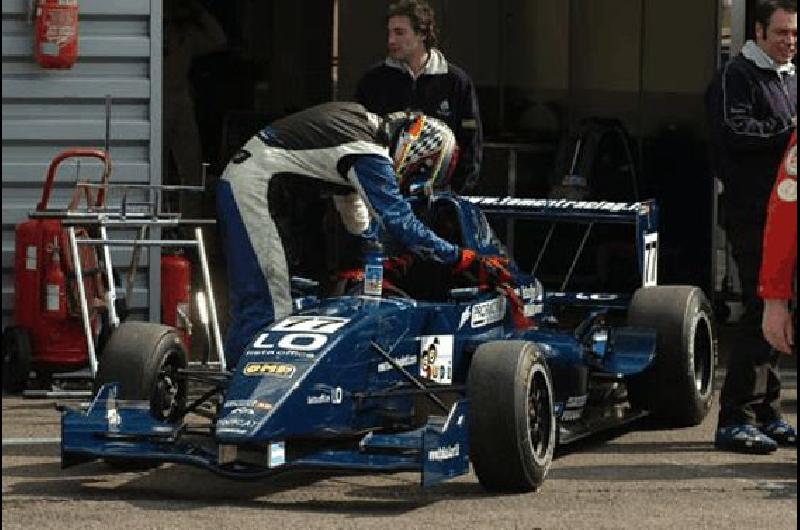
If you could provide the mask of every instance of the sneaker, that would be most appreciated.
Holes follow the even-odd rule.
[[[796,430],[784,420],[776,420],[760,430],[765,434],[778,443],[779,445],[797,447],[796,434]]]
[[[745,453],[758,454],[767,454],[775,451],[778,447],[777,442],[763,433],[753,425],[746,424],[717,428],[714,444],[719,449]]]

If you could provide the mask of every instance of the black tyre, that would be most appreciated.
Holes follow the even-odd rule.
[[[7,327],[3,333],[2,342],[3,355],[2,360],[2,387],[4,392],[17,393],[25,389],[29,376],[32,364],[32,347],[29,332],[21,327]]]
[[[97,349],[99,352],[103,352],[108,341],[115,328],[111,327],[110,316],[107,309],[100,312],[100,323],[101,329],[97,341]],[[127,318],[129,313],[126,301],[124,298],[117,298],[114,302],[115,310],[120,323],[124,322]]]
[[[105,383],[116,382],[120,384],[118,398],[122,400],[150,400],[152,415],[161,420],[174,420],[178,418],[185,405],[187,393],[187,384],[185,378],[179,376],[178,369],[187,367],[187,355],[183,343],[175,329],[164,325],[145,322],[128,321],[122,323],[111,335],[104,349],[95,381],[95,392]]]
[[[556,439],[556,422],[553,411],[553,387],[551,375],[543,356],[534,343],[521,341],[505,341],[484,344],[475,351],[469,371],[467,385],[470,402],[470,456],[474,470],[482,486],[489,491],[502,492],[527,492],[536,490],[543,482],[552,460]]]
[[[717,343],[712,307],[701,290],[692,286],[655,286],[641,288],[634,293],[628,312],[628,322],[630,326],[654,328],[657,332],[656,356],[652,365],[644,372],[628,378],[627,382],[629,399],[633,407],[651,411],[656,419],[664,421],[673,426],[691,426],[700,424],[711,408],[717,359]]]

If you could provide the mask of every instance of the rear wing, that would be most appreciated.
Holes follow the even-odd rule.
[[[563,291],[592,228],[596,224],[625,224],[636,225],[636,250],[638,258],[638,265],[643,287],[657,285],[658,243],[658,207],[654,200],[629,203],[625,202],[583,201],[564,199],[547,199],[503,197],[463,196],[462,199],[477,206],[487,215],[515,219],[527,219],[553,222],[551,229],[539,256],[544,253],[552,235],[553,226],[557,223],[575,223],[588,225],[581,247],[561,289]]]

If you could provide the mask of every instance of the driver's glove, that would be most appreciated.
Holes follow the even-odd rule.
[[[508,269],[509,259],[501,256],[482,256],[477,254],[474,250],[468,249],[462,249],[459,261],[453,270],[454,274],[468,274],[476,280],[482,285],[490,285],[494,286],[509,282],[514,278]]]

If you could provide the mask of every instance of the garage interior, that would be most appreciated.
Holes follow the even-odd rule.
[[[479,183],[472,195],[506,195],[509,191],[510,159],[515,171],[514,194],[521,197],[557,197],[563,176],[578,169],[591,181],[586,199],[628,201],[655,198],[661,209],[661,230],[659,283],[694,283],[710,293],[720,289],[715,236],[715,187],[708,161],[703,93],[723,54],[720,37],[720,12],[729,17],[730,3],[717,0],[614,0],[503,0],[489,5],[479,0],[433,0],[443,50],[447,58],[466,69],[477,87],[485,136],[484,161]],[[250,136],[273,119],[324,101],[351,98],[362,72],[385,56],[385,2],[370,0],[196,0],[218,21],[228,41],[224,48],[193,60],[190,77],[204,160],[210,163],[212,180],[204,205],[204,214],[213,216],[213,178],[221,173],[231,154]],[[545,231],[519,221],[513,230],[514,252],[524,269],[532,262]],[[588,128],[595,133],[584,137],[582,162],[574,166],[576,136]],[[505,225],[496,227],[502,239],[508,239]],[[164,70],[164,85],[177,73]],[[598,231],[595,237],[613,239],[611,233]]]

